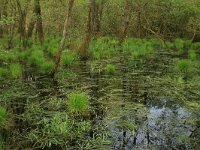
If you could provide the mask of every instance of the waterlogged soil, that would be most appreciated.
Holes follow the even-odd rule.
[[[53,97],[64,98],[71,92],[75,90],[87,92],[91,98],[91,104],[93,128],[91,132],[91,137],[98,137],[105,138],[105,143],[104,148],[98,148],[101,149],[126,150],[154,150],[184,149],[188,150],[193,149],[198,149],[200,140],[199,107],[189,106],[188,102],[199,104],[199,94],[200,84],[196,82],[192,83],[193,77],[190,81],[185,79],[185,75],[174,71],[174,62],[178,59],[173,53],[160,52],[144,59],[133,60],[130,56],[121,55],[115,58],[97,61],[81,61],[65,70],[70,70],[67,75],[59,78],[56,81],[46,77],[32,77],[31,75],[24,81],[13,81],[14,83],[1,84],[1,94],[6,92],[8,97],[12,98],[12,105],[28,105],[33,100],[38,100],[41,102],[45,99]],[[117,69],[112,73],[107,73],[104,68],[108,64],[114,64]],[[17,115],[23,114],[24,110],[15,109]],[[194,78],[198,78],[199,73],[194,74]],[[9,94],[14,92],[14,95]]]

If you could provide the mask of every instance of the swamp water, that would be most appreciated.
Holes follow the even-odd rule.
[[[198,87],[192,85],[184,81],[178,74],[173,72],[172,68],[174,61],[172,54],[165,54],[159,53],[159,58],[155,56],[144,61],[133,61],[127,56],[123,56],[104,61],[80,62],[72,69],[73,74],[68,77],[63,78],[57,82],[44,77],[33,80],[29,76],[29,81],[19,82],[12,84],[1,84],[1,94],[6,91],[15,107],[19,107],[29,105],[35,102],[36,104],[43,103],[44,100],[53,97],[65,98],[71,92],[75,90],[79,90],[87,92],[90,96],[91,108],[93,116],[91,117],[92,125],[92,130],[90,136],[97,139],[105,140],[103,148],[90,148],[95,149],[137,150],[151,150],[156,149],[160,150],[177,149],[198,149],[199,137],[199,125],[197,120],[199,119],[199,110],[190,110],[184,102],[191,101],[196,101],[200,98],[198,94],[191,93],[198,93]],[[106,74],[103,68],[108,63],[116,64],[116,71],[112,74]],[[21,116],[26,110],[19,110],[16,108],[16,114]],[[7,90],[13,86],[12,92]],[[21,124],[22,129],[27,125]],[[8,105],[12,104],[8,101]],[[45,113],[43,115],[49,115]]]

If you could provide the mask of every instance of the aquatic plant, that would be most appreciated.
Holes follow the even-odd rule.
[[[0,79],[6,76],[8,72],[7,69],[6,69],[2,67],[0,67]]]
[[[179,71],[183,72],[187,72],[192,69],[192,65],[190,60],[184,59],[185,60],[180,60],[176,63],[176,67]]]
[[[116,71],[116,66],[112,64],[107,64],[105,68],[105,72],[108,74],[114,74]]]
[[[174,43],[176,50],[180,51],[178,52],[183,52],[184,48],[184,40],[180,39],[176,39],[174,42]]]
[[[66,137],[68,134],[70,129],[70,125],[68,117],[66,114],[58,113],[54,115],[54,117],[49,120],[50,119],[44,119],[44,132],[48,134],[48,136],[53,136],[51,137],[58,135],[60,136],[61,135]]]
[[[194,42],[196,43],[192,43],[190,48],[197,51],[200,51],[200,42]]]
[[[11,64],[9,67],[9,69],[11,77],[16,78],[18,78],[22,76],[22,68],[20,64],[16,63],[17,64]]]
[[[75,53],[68,50],[64,50],[66,51],[63,51],[61,59],[61,64],[64,66],[71,65],[74,61],[78,59],[78,57]]]
[[[67,104],[69,111],[72,112],[80,113],[85,111],[89,109],[89,97],[86,93],[80,92],[71,92],[73,93],[69,94]]]
[[[54,62],[52,61],[45,61],[44,63],[40,65],[40,72],[43,73],[49,73],[53,70],[54,64]]]
[[[97,60],[100,59],[105,58],[109,58],[116,55],[118,52],[120,48],[119,45],[119,41],[117,39],[108,37],[102,37],[92,41],[89,46],[89,50],[88,50],[92,58]]]
[[[5,108],[1,106],[0,107],[0,128],[3,127],[7,118],[7,113]]]
[[[127,41],[126,39],[122,45],[124,53],[131,54],[131,56],[135,59],[143,57],[146,57],[153,53],[154,49],[155,46],[156,48],[156,44],[154,42],[146,40],[134,39],[127,39]]]
[[[195,51],[194,50],[190,50],[189,49],[188,54],[189,59],[193,61],[197,59],[197,55]]]

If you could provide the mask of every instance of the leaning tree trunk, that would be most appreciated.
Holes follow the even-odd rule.
[[[91,42],[92,35],[94,31],[94,27],[95,15],[95,0],[89,0],[89,7],[88,16],[87,29],[85,35],[84,40],[82,44],[79,49],[79,52],[81,56],[83,59],[87,58],[87,51],[86,51],[89,46],[90,40]]]
[[[52,73],[53,78],[58,71],[60,64],[61,57],[63,49],[64,49],[65,41],[67,35],[68,29],[69,31],[70,22],[72,14],[72,10],[74,2],[74,0],[67,0],[68,4],[68,9],[66,14],[66,18],[64,23],[63,36],[60,42],[60,47],[59,45],[58,51],[56,57],[55,64],[54,68],[52,72]]]
[[[127,32],[130,20],[130,1],[128,0],[124,0],[124,13],[122,17],[122,24],[120,34],[120,40],[121,38],[122,42],[127,35]]]

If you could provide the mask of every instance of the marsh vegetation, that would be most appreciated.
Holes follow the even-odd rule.
[[[198,150],[200,146],[200,41],[200,12],[198,0],[157,0],[150,2],[146,0],[137,0],[133,1],[127,0],[78,0],[56,1],[52,0],[48,2],[40,0],[1,0],[0,13],[0,149],[5,150],[39,149],[52,150],[91,150],[95,149],[102,150],[130,150],[134,149],[149,150],[177,149]]]

